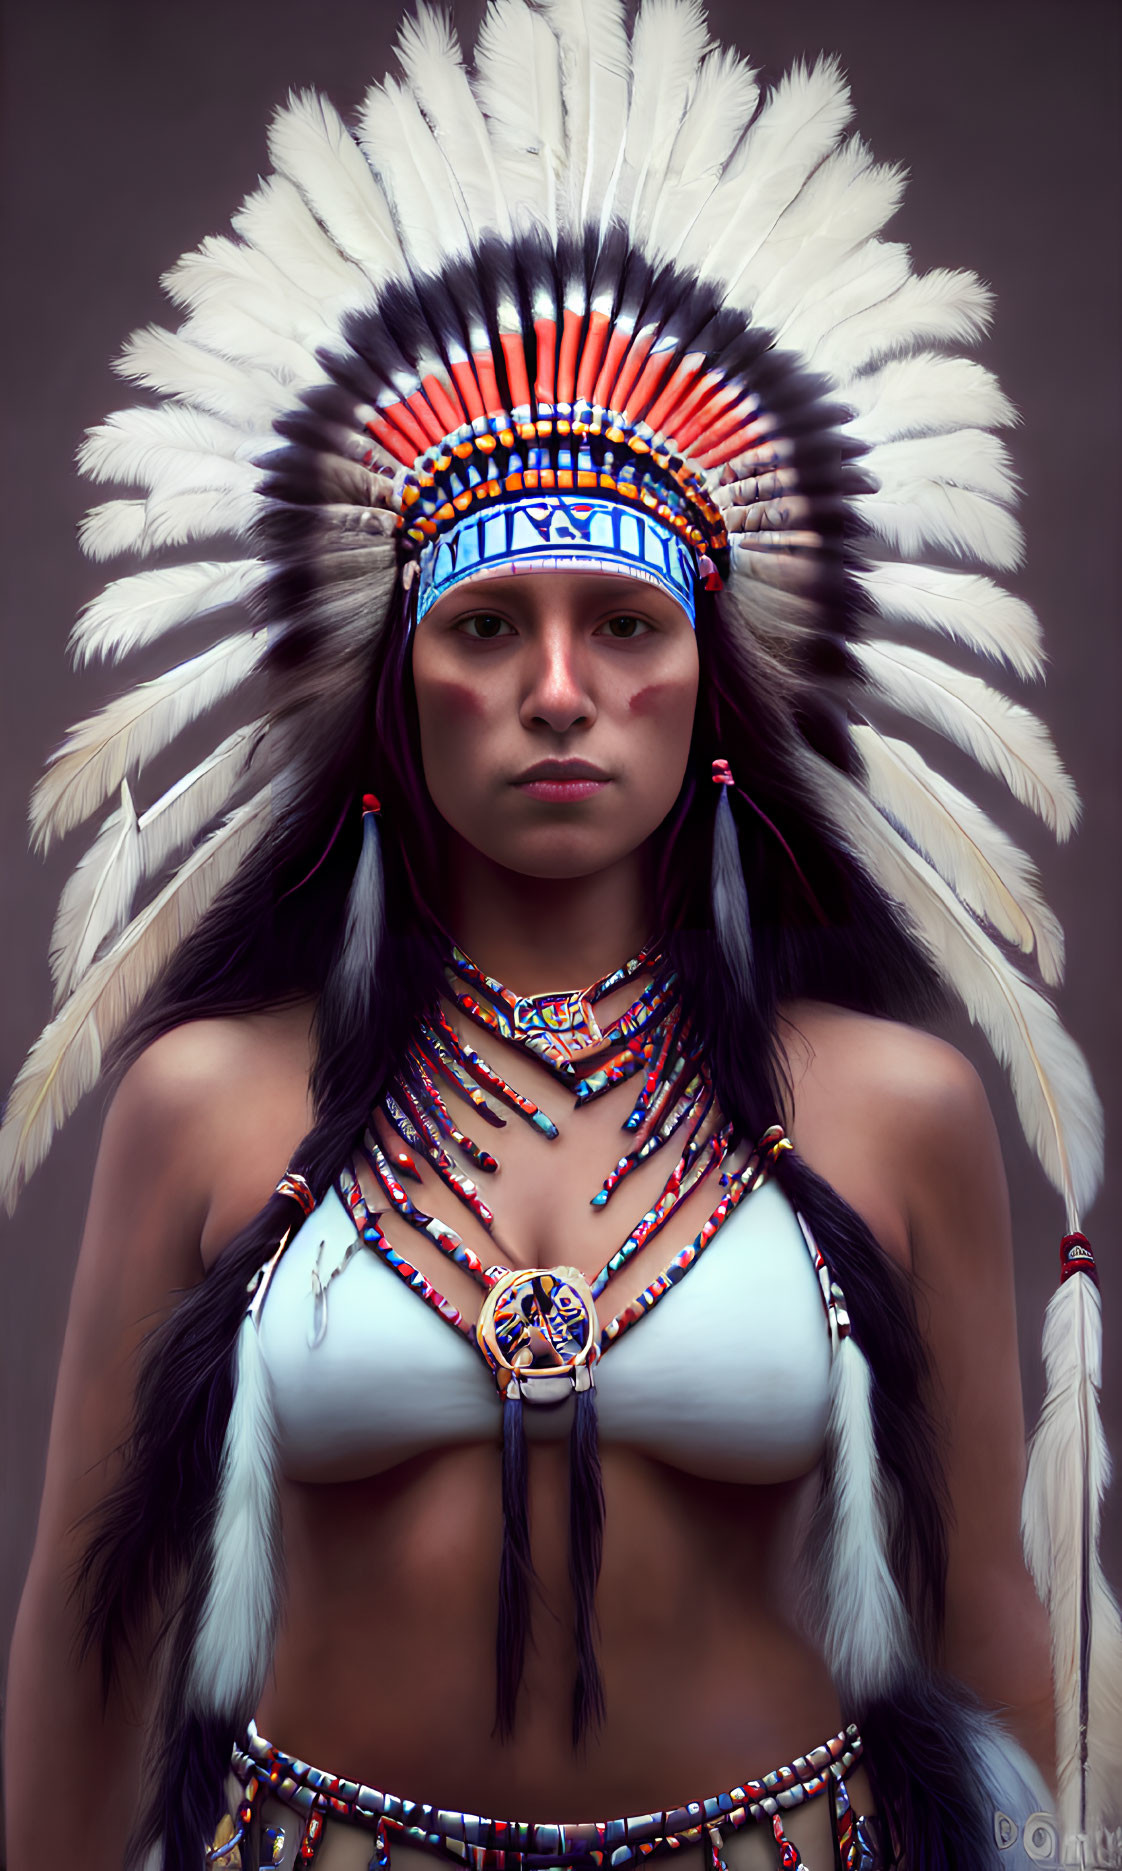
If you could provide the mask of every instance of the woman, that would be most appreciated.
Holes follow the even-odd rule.
[[[121,647],[244,594],[269,630],[264,715],[141,826],[126,792],[59,935],[63,1013],[15,1099],[11,1130],[28,1157],[51,1070],[81,1079],[92,1036],[172,961],[124,1044],[132,1059],[106,1130],[44,1516],[59,1541],[105,1494],[104,1452],[126,1436],[138,1326],[193,1284],[145,1367],[132,1458],[86,1557],[89,1624],[120,1671],[162,1602],[177,1603],[148,1831],[172,1864],[195,1862],[219,1818],[231,1742],[248,1799],[218,1842],[342,1864],[411,1850],[400,1814],[357,1799],[305,1828],[293,1775],[244,1724],[305,1760],[445,1807],[425,1828],[454,1856],[465,1811],[557,1818],[667,1809],[838,1739],[830,1760],[705,1815],[705,1849],[734,1863],[859,1861],[852,1810],[881,1813],[884,1851],[913,1863],[986,1862],[991,1842],[1049,1853],[1042,1788],[925,1669],[937,1658],[1050,1769],[1046,1638],[1016,1551],[1019,1421],[1001,1182],[974,1080],[933,1040],[873,1018],[929,1005],[932,965],[881,887],[887,883],[963,987],[971,967],[1036,1030],[1048,1014],[969,911],[1049,965],[1049,918],[991,833],[981,883],[963,855],[979,824],[944,790],[942,859],[965,913],[916,851],[916,755],[850,726],[858,609],[948,624],[955,575],[858,566],[854,522],[897,542],[913,531],[1008,560],[1001,455],[973,435],[940,467],[941,432],[1001,418],[991,382],[918,358],[908,380],[936,442],[904,462],[952,508],[949,536],[899,481],[900,373],[867,370],[890,348],[968,326],[982,311],[973,281],[913,282],[898,249],[868,245],[895,187],[853,146],[828,157],[845,110],[836,73],[795,76],[736,150],[753,89],[743,67],[709,60],[688,9],[641,15],[631,50],[611,12],[591,50],[574,23],[511,6],[494,15],[478,60],[485,125],[435,22],[405,37],[408,86],[372,97],[366,143],[385,195],[325,107],[298,103],[276,125],[274,179],[238,217],[245,242],[182,263],[187,345],[146,333],[130,367],[206,414],[125,417],[92,443],[93,472],[156,477],[147,509],[113,502],[92,524],[94,549],[251,527],[258,558],[115,591],[85,620],[86,643]],[[80,733],[44,783],[42,823],[74,823],[140,751],[118,718]],[[133,1802],[125,1681],[91,1758],[85,1808],[116,1864]],[[260,644],[233,639],[140,707],[182,718],[256,662]],[[1072,1189],[1090,1176],[1092,1114],[1071,1043],[1048,1025],[1076,1089],[1045,1154]],[[117,930],[136,875],[215,814],[249,795],[141,917]],[[22,1642],[51,1623],[67,1643],[58,1561],[32,1575]],[[865,674],[915,713],[927,665],[866,650]],[[1017,777],[1062,820],[1071,803],[1062,772],[1039,749]],[[649,142],[649,100],[671,45],[680,131]],[[280,1439],[285,1591],[278,1615],[269,1446]],[[778,1582],[807,1550],[810,1602],[798,1614]],[[857,758],[870,772],[911,842],[869,808]],[[827,1488],[808,1532],[804,1479],[826,1453]],[[773,1283],[756,1290],[730,1258],[736,1233]],[[647,1845],[698,1831],[697,1813],[648,1826]],[[726,147],[697,175],[698,133],[717,119]],[[698,1247],[667,1295],[656,1278],[691,1237]],[[1032,660],[1008,605],[988,628]],[[777,129],[803,132],[795,167],[774,162]],[[1068,1281],[1066,1307],[1094,1313],[1087,1277]],[[1008,1044],[989,994],[971,1007]],[[1021,1093],[1034,1120],[1051,1087]]]

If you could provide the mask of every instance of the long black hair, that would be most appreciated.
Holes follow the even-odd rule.
[[[303,697],[276,709],[273,733],[285,746],[286,776],[271,831],[178,953],[117,1049],[122,1068],[160,1034],[186,1021],[315,997],[314,1124],[290,1161],[321,1199],[341,1171],[410,1040],[419,1014],[438,997],[448,939],[439,887],[441,829],[424,787],[411,674],[407,600],[400,589],[374,655],[321,685],[301,665],[317,648],[300,630],[301,592],[290,585],[280,593],[288,623],[268,651],[281,692]],[[701,595],[697,620],[702,682],[688,768],[677,804],[656,838],[652,923],[711,1067],[720,1107],[742,1137],[755,1138],[786,1110],[781,1007],[800,996],[914,1021],[928,1016],[938,998],[932,969],[894,907],[832,833],[804,780],[799,747],[809,745],[844,771],[855,766],[840,690],[854,680],[844,637],[808,639],[803,667],[784,666]],[[162,1838],[166,1871],[196,1871],[221,1816],[236,1721],[214,1722],[191,1710],[186,1692],[192,1649],[209,1581],[209,1544],[246,1284],[293,1220],[289,1199],[274,1195],[153,1337],[142,1368],[123,1478],[100,1512],[81,1571],[87,1642],[99,1650],[107,1687],[122,1648],[146,1625],[154,1601],[165,1613],[164,1697],[150,1799],[130,1849],[135,1860]],[[969,1758],[969,1712],[931,1673],[942,1629],[946,1522],[929,1374],[908,1284],[857,1215],[792,1152],[777,1163],[777,1178],[810,1225],[846,1295],[856,1336],[873,1372],[876,1443],[892,1511],[892,1562],[916,1626],[918,1663],[888,1704],[846,1711],[861,1722],[891,1858],[916,1871],[986,1864],[986,1826]],[[373,789],[382,803],[386,922],[380,982],[366,1021],[356,1023],[335,969],[360,836],[360,798]],[[735,812],[753,923],[755,972],[750,996],[733,979],[712,936],[708,883],[715,800],[708,772],[715,756],[729,760],[737,785]]]

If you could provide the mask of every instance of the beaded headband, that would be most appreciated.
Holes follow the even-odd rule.
[[[698,577],[698,555],[662,520],[606,499],[552,494],[528,497],[464,517],[421,550],[418,619],[446,592],[478,577],[576,568],[622,574],[662,589],[695,621],[695,588]]]

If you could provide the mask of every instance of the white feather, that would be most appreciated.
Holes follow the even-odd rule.
[[[257,1705],[271,1662],[278,1595],[279,1547],[276,1428],[269,1374],[260,1348],[256,1318],[248,1313],[238,1333],[233,1401],[224,1442],[216,1515],[211,1538],[211,1581],[194,1648],[189,1696],[192,1706],[209,1715],[244,1721]]]
[[[291,392],[275,374],[244,361],[234,363],[210,349],[160,327],[151,326],[133,333],[114,367],[123,378],[195,406],[241,428],[261,433],[266,432],[277,415],[294,401]]]
[[[178,334],[181,338],[232,360],[241,361],[276,376],[282,383],[300,388],[325,380],[316,356],[317,348],[337,337],[338,321],[319,300],[309,298],[258,249],[221,237],[207,237],[196,251],[187,254],[163,277],[164,288],[190,315]]]
[[[209,343],[211,330],[220,332],[229,318],[246,320],[246,338],[252,337],[252,347],[245,352],[248,360],[297,379],[304,375],[314,362],[315,346],[335,329],[319,301],[297,286],[261,251],[225,236],[208,236],[164,274],[161,284],[174,302],[192,316],[180,335],[198,329],[203,343]],[[215,342],[213,348],[225,355],[230,354],[224,342]]]
[[[845,386],[845,398],[855,413],[849,428],[866,444],[894,441],[904,436],[946,433],[952,430],[1009,427],[1018,421],[1017,413],[990,371],[971,359],[926,352],[890,361],[875,372],[854,379]]]
[[[890,490],[856,496],[853,504],[874,534],[904,556],[911,557],[933,548],[1004,570],[1017,569],[1025,555],[1022,528],[1005,507],[977,492],[918,475]]]
[[[611,210],[612,197],[621,164],[627,123],[630,53],[620,0],[543,0],[543,12],[559,42],[568,157],[566,225],[577,234],[588,224],[603,226]]]
[[[456,191],[440,148],[415,98],[407,88],[389,79],[367,91],[360,115],[360,139],[368,161],[380,178],[393,209],[403,249],[410,266],[420,272],[438,272],[448,259],[469,251],[462,199]]]
[[[992,309],[992,296],[973,273],[940,269],[921,275],[910,275],[894,292],[835,326],[820,342],[815,359],[816,367],[830,373],[838,383],[845,383],[862,367],[932,342],[972,343],[987,329]]]
[[[103,1047],[109,1046],[167,962],[232,875],[269,820],[270,796],[267,787],[220,826],[92,966],[32,1049],[11,1091],[0,1132],[0,1198],[12,1207],[23,1181],[42,1162],[55,1132],[100,1075]]]
[[[1021,975],[958,902],[940,876],[887,823],[859,786],[815,756],[809,766],[822,810],[831,817],[878,883],[905,908],[948,984],[960,998],[970,1019],[982,1028],[999,1060],[1010,1072],[1012,1089],[1024,1131],[1046,1174],[1064,1197],[1070,1213],[1076,1213],[1091,1201],[1102,1174],[1102,1112],[1085,1059],[1063,1027],[1049,1001]]]
[[[122,926],[130,915],[141,872],[140,843],[136,813],[127,782],[122,782],[120,806],[105,822],[94,844],[84,855],[63,890],[50,941],[50,960],[56,1008],[69,994],[90,963],[104,940]]]
[[[889,299],[910,277],[910,258],[906,246],[873,238],[840,259],[836,266],[815,279],[777,329],[777,340],[783,348],[802,353],[806,361],[819,368],[821,351],[835,329],[864,314],[869,305],[879,305]]]
[[[221,355],[231,361],[267,371],[286,389],[285,406],[290,406],[297,391],[325,380],[316,355],[317,348],[337,337],[335,325],[322,314],[284,322],[302,327],[298,337],[275,329],[276,321],[265,303],[235,289],[226,296],[212,295],[180,328],[179,336],[186,342]]]
[[[726,280],[729,298],[748,304],[738,286],[756,252],[819,163],[833,148],[852,113],[848,89],[836,59],[822,59],[809,69],[800,61],[781,79],[760,110],[715,191],[696,221],[680,257],[697,268],[703,278]]]
[[[558,200],[566,168],[559,46],[545,19],[521,0],[491,0],[476,43],[474,87],[481,107],[489,122],[491,138],[515,225],[543,228],[555,246],[558,234]]]
[[[209,561],[191,565],[164,567],[113,581],[83,609],[70,638],[70,651],[79,664],[98,658],[117,660],[151,643],[169,631],[246,599],[265,581],[266,567],[256,559],[236,561]]]
[[[96,841],[80,862],[63,891],[51,940],[51,955],[56,1007],[75,987],[101,945],[123,928],[133,911],[135,897],[141,883],[154,876],[227,806],[232,793],[247,772],[264,725],[255,721],[231,734],[213,753],[189,771],[138,818],[126,782],[122,782],[122,807],[106,821]]]
[[[921,479],[975,491],[1004,504],[1016,500],[1018,487],[1006,445],[997,437],[976,427],[945,433],[888,440],[869,448],[860,465],[878,480],[882,492],[892,499]]]
[[[264,636],[244,633],[224,640],[160,676],[140,684],[76,726],[50,762],[32,797],[31,820],[34,842],[42,849],[95,812],[130,772],[139,771],[191,723],[247,679],[264,651]]]
[[[694,223],[717,186],[723,168],[730,159],[757,104],[758,91],[753,70],[729,49],[715,49],[704,58],[669,156],[664,184],[653,206],[646,236],[652,252],[674,257],[689,240]]]
[[[84,553],[97,562],[128,553],[142,553],[146,550],[145,533],[147,502],[135,499],[119,499],[99,504],[88,511],[79,526],[79,543]]]
[[[984,575],[895,563],[875,565],[855,574],[881,615],[941,632],[989,658],[1004,661],[1025,679],[1038,678],[1044,671],[1042,632],[1034,613],[1024,601],[1001,589]]]
[[[631,41],[631,86],[624,154],[626,178],[626,198],[619,203],[627,212],[631,239],[645,246],[647,228],[660,203],[677,134],[688,106],[701,61],[710,48],[705,15],[700,0],[643,0],[634,25]]]
[[[184,775],[140,815],[138,822],[142,872],[144,878],[156,876],[170,858],[178,855],[227,804],[232,793],[252,770],[265,728],[264,720],[252,721],[227,736],[214,751]]]
[[[151,497],[147,500],[116,500],[96,506],[86,516],[79,530],[80,545],[87,556],[100,561],[129,551],[142,556],[190,541],[229,535],[246,536],[259,516],[263,504],[255,492],[234,493],[224,487],[218,489]]]
[[[763,325],[780,330],[808,300],[816,300],[823,281],[830,279],[847,256],[874,239],[898,207],[906,176],[900,168],[876,164],[859,137],[853,137],[820,164],[759,249],[738,286],[739,296],[752,300],[755,318]]]
[[[257,473],[249,457],[256,444],[243,431],[205,412],[166,402],[158,408],[137,407],[116,412],[88,431],[78,457],[80,471],[96,482],[116,481],[144,487],[161,495],[229,488],[241,492],[253,490]],[[275,439],[266,435],[256,439],[257,448]]]
[[[1040,1595],[1049,1610],[1052,1633],[1061,1822],[1067,1835],[1083,1832],[1092,1839],[1100,1826],[1122,1826],[1122,1621],[1099,1562],[1101,1505],[1110,1477],[1110,1459],[1098,1404],[1102,1373],[1102,1327],[1100,1294],[1089,1276],[1078,1271],[1063,1282],[1049,1303],[1044,1326],[1045,1400],[1031,1444],[1022,1519],[1026,1557]],[[1090,1658],[1087,1731],[1086,1826],[1080,1827],[1080,1715],[1082,1610],[1085,1599],[1090,1613]]]
[[[347,126],[327,99],[313,91],[291,94],[286,106],[278,111],[269,132],[269,150],[275,168],[294,184],[337,248],[360,267],[374,284],[380,285],[404,273],[404,262],[394,220],[385,197]]]
[[[1059,759],[1047,728],[1028,710],[997,692],[979,679],[915,648],[881,640],[853,646],[873,689],[899,711],[944,735],[1008,785],[1016,798],[1039,815],[1060,840],[1070,833],[1078,817],[1078,795]]]
[[[1057,919],[1042,897],[1033,862],[968,798],[928,765],[908,742],[882,736],[872,727],[858,723],[851,732],[865,766],[868,791],[875,803],[927,858],[966,906],[995,930],[998,935],[1027,954],[1035,954],[1044,982],[1053,986],[1061,980],[1063,969],[1063,934]]]
[[[294,183],[284,175],[274,174],[261,183],[233,215],[233,226],[244,241],[267,258],[310,299],[335,316],[342,310],[370,303],[375,295],[366,272],[343,254],[334,240],[325,232]]]
[[[846,1698],[858,1703],[885,1693],[906,1670],[913,1656],[907,1617],[886,1554],[887,1524],[873,1427],[870,1371],[863,1355],[850,1334],[840,1340],[832,1363],[830,1413],[827,1432],[832,1461],[832,1508],[825,1554],[823,1646],[831,1674]]]
[[[476,240],[489,230],[509,239],[511,226],[487,125],[466,74],[458,41],[448,19],[422,0],[413,16],[407,17],[398,36],[397,51],[415,97],[429,123],[447,166],[447,187],[454,189],[463,203],[466,221]]]

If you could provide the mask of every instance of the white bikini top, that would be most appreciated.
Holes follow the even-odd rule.
[[[766,1180],[735,1208],[684,1277],[602,1354],[595,1375],[600,1441],[622,1444],[708,1480],[761,1484],[796,1478],[812,1470],[823,1453],[829,1404],[830,1338],[819,1281],[799,1222],[777,1183]],[[260,1344],[272,1384],[281,1467],[295,1481],[342,1481],[371,1476],[430,1449],[501,1440],[502,1403],[489,1368],[468,1338],[448,1324],[363,1243],[341,1198],[333,1189],[302,1225],[277,1266],[260,1317]],[[567,1434],[571,1404],[526,1411],[530,1435]]]

